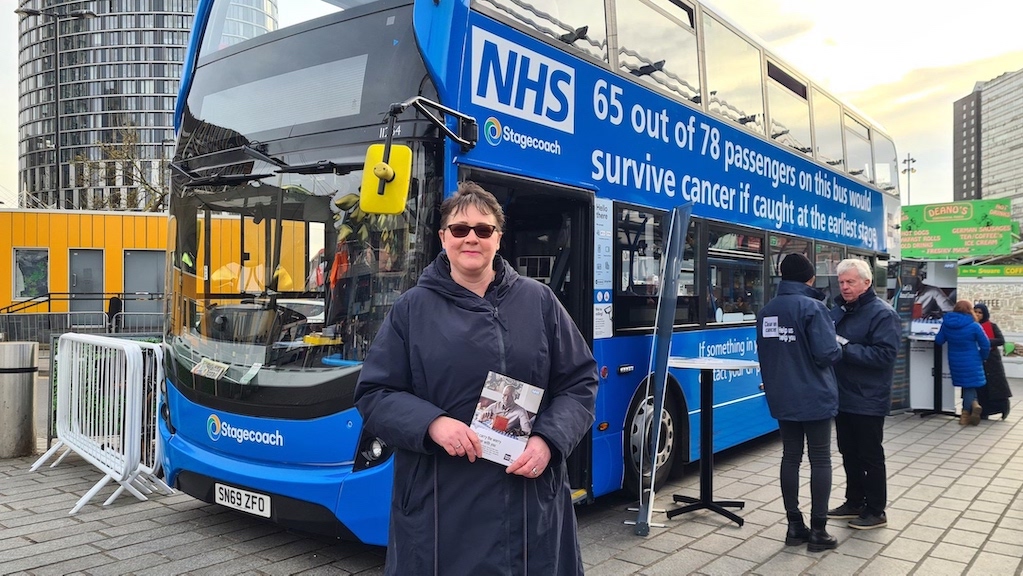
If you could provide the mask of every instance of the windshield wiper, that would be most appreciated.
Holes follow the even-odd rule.
[[[291,165],[277,158],[272,157],[249,145],[243,145],[242,149],[245,154],[249,156],[278,167],[276,174],[298,174],[305,175],[331,173],[339,175],[346,175],[363,166],[355,164],[338,164],[332,161],[324,160],[303,164]]]
[[[287,163],[279,159],[272,157],[249,145],[247,144],[242,146],[242,150],[246,155],[269,164],[279,167],[288,167]]]
[[[170,163],[171,168],[189,180],[181,186],[185,187],[216,186],[229,186],[267,178],[274,175],[269,173],[261,174],[240,174],[224,175],[216,173],[206,176],[197,176],[177,163]]]
[[[289,165],[276,171],[279,174],[289,173],[306,175],[315,174],[333,173],[339,175],[346,175],[357,169],[362,168],[362,165],[345,164],[338,164],[331,161],[321,160],[313,163],[294,165]]]

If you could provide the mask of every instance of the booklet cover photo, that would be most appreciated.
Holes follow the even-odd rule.
[[[507,466],[519,457],[524,449],[543,395],[544,390],[513,378],[491,371],[485,380],[471,426],[479,438],[483,449],[483,458]]]

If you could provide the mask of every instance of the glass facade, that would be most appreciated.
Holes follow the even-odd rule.
[[[963,142],[962,148],[970,155],[980,154],[980,196],[984,199],[1010,198],[1011,202],[1012,218],[1018,222],[1023,221],[1023,165],[1020,161],[1023,144],[1023,134],[1019,122],[1021,106],[1023,102],[1023,69],[1004,74],[984,84],[980,94],[980,109],[983,113],[980,123],[980,142]]]
[[[19,205],[25,208],[138,210],[166,210],[164,191],[169,185],[165,171],[173,151],[173,111],[197,0],[111,0],[100,2],[45,0],[24,6],[41,14],[21,14],[19,25]],[[84,10],[92,11],[96,17],[81,18]]]

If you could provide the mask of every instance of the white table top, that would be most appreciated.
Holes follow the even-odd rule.
[[[759,368],[759,362],[752,360],[734,359],[730,358],[696,357],[677,357],[671,356],[668,361],[669,367],[678,368],[717,369],[724,369],[729,370],[753,368]]]

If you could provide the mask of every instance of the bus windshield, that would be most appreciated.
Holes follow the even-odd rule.
[[[394,298],[413,284],[429,249],[416,242],[417,215],[413,209],[397,215],[368,215],[359,209],[357,193],[363,170],[351,168],[357,159],[346,155],[343,148],[282,155],[272,159],[290,166],[311,156],[324,156],[339,174],[280,174],[235,185],[183,184],[171,204],[173,300],[167,341],[179,372],[197,376],[178,379],[201,390],[201,381],[208,377],[211,395],[221,395],[225,388],[246,394],[247,405],[258,405],[260,396],[272,403],[281,401],[271,390],[292,388],[291,402],[307,396],[312,405],[318,395],[314,388],[337,378],[337,371],[355,372]],[[247,164],[251,177],[270,172],[272,166],[258,160]]]
[[[244,0],[215,0],[209,8],[208,23],[182,116],[173,172],[169,281],[172,296],[167,342],[176,365],[171,377],[198,401],[213,407],[227,396],[238,400],[232,409],[246,414],[283,415],[281,404],[307,407],[287,412],[291,417],[307,418],[349,408],[358,366],[395,297],[413,284],[434,251],[435,235],[423,234],[416,205],[432,206],[439,189],[437,181],[425,185],[442,148],[412,115],[395,127],[395,137],[415,137],[411,207],[403,214],[384,216],[362,213],[358,200],[366,144],[381,138],[382,115],[391,103],[434,92],[412,36],[412,5],[398,1],[261,3],[257,12]]]

